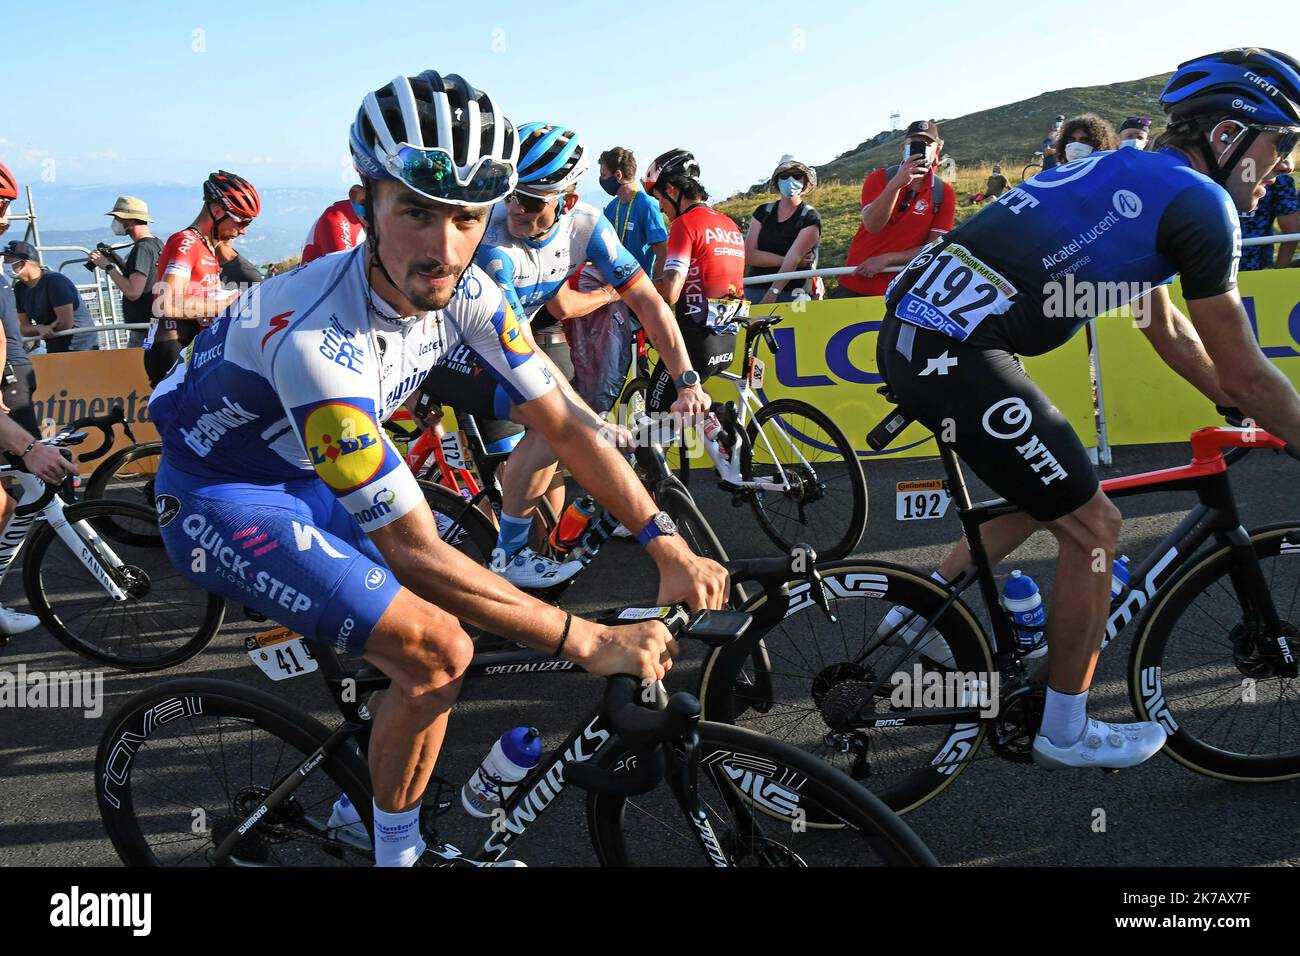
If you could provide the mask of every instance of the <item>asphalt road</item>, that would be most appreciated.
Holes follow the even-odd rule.
[[[1300,862],[1300,782],[1263,786],[1233,785],[1197,775],[1162,757],[1120,774],[1046,772],[996,759],[986,745],[979,760],[945,793],[907,818],[943,863],[951,865],[1295,865]],[[16,709],[0,715],[0,865],[112,865],[119,862],[102,829],[91,783],[95,750],[108,717],[127,697],[173,675],[204,675],[239,681],[282,695],[329,724],[334,716],[323,688],[315,676],[271,685],[250,662],[241,642],[256,626],[233,619],[204,652],[171,672],[137,675],[104,670],[105,715],[93,720],[72,709]],[[578,673],[499,678],[468,686],[453,717],[438,773],[458,783],[464,780],[499,733],[523,722],[539,727],[548,745],[559,743],[596,700],[601,684]],[[894,520],[894,485],[898,481],[942,476],[937,459],[869,464],[872,513],[860,554],[930,569],[956,534],[954,519],[901,523]],[[565,599],[576,610],[653,600],[654,578],[650,563],[636,546],[614,543],[616,558],[601,557]],[[1291,507],[1297,483],[1295,462],[1258,453],[1232,470],[1246,526],[1300,515],[1300,503]],[[518,845],[517,855],[532,865],[593,863],[580,795],[566,794]],[[1122,550],[1137,557],[1155,544],[1194,502],[1184,494],[1126,500]],[[727,498],[695,481],[694,491],[734,557],[772,551],[747,509],[733,509]],[[0,671],[91,669],[41,629],[19,637],[0,653]],[[1102,659],[1089,710],[1106,719],[1130,718],[1124,675],[1128,644],[1123,637]],[[1186,444],[1118,450],[1113,475],[1186,463]],[[1051,592],[1053,554],[1051,537],[1038,534],[1012,560]],[[699,675],[698,651],[675,668],[670,687],[693,689]],[[11,607],[25,607],[17,569],[0,587],[0,598]],[[1105,812],[1105,832],[1094,827],[1099,808]]]

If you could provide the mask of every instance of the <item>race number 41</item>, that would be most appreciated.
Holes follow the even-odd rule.
[[[896,519],[900,521],[920,520],[940,518],[945,515],[951,500],[943,479],[898,482],[896,498]]]

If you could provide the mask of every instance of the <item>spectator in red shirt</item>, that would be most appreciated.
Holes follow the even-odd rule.
[[[915,121],[907,128],[900,165],[887,169],[877,169],[865,178],[862,190],[862,223],[849,249],[846,265],[857,267],[854,274],[842,276],[839,285],[827,298],[840,298],[883,295],[896,273],[884,270],[892,266],[905,266],[925,245],[952,230],[955,210],[955,193],[951,187],[942,183],[934,170],[942,144],[937,127],[932,121]],[[924,144],[923,152],[912,156],[913,143]],[[936,204],[935,195],[942,192],[942,199]]]
[[[365,238],[363,218],[364,187],[354,184],[349,191],[348,197],[329,206],[316,221],[309,234],[301,253],[301,263],[305,264],[327,254],[352,248],[360,244]]]

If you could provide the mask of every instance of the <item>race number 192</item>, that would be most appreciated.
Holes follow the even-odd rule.
[[[896,505],[896,519],[900,521],[922,520],[940,518],[945,515],[951,500],[943,480],[932,480],[901,482],[897,484]]]

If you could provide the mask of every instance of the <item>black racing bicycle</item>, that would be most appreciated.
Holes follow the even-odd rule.
[[[699,701],[683,692],[666,699],[661,685],[615,676],[605,682],[604,698],[510,794],[469,860],[483,865],[509,856],[520,838],[571,785],[587,790],[587,829],[601,865],[813,866],[838,865],[934,866],[937,862],[917,836],[865,788],[800,749],[743,729],[699,720]],[[293,663],[319,665],[342,719],[332,730],[268,693],[230,682],[196,678],[168,681],[132,698],[109,722],[96,757],[95,790],[107,834],[127,865],[370,865],[373,861],[370,781],[365,761],[372,717],[366,702],[389,681],[372,668],[350,669],[328,647]],[[681,607],[612,611],[606,622],[658,616],[672,633],[718,646],[734,641],[750,622],[747,614],[710,611],[690,618]],[[511,661],[546,659],[533,651],[476,653],[466,688],[490,675],[511,672]],[[440,785],[420,816],[426,842],[434,846],[452,802],[441,797],[452,789]],[[343,793],[361,815],[358,823],[330,825],[331,809]],[[833,821],[834,828],[807,826],[808,818]],[[780,576],[781,559],[768,571]],[[262,650],[284,653],[269,643]]]
[[[882,562],[850,561],[820,567],[838,622],[829,627],[818,615],[794,614],[811,603],[806,595],[792,605],[789,620],[710,653],[701,690],[705,718],[744,726],[784,739],[836,764],[902,813],[935,797],[972,763],[986,738],[1000,758],[1029,763],[1045,700],[1044,666],[1021,657],[1011,616],[1002,610],[992,566],[980,540],[981,524],[1019,509],[1002,499],[973,503],[955,450],[940,440],[939,453],[974,564],[944,589],[921,571]],[[1138,719],[1159,721],[1170,734],[1164,752],[1183,766],[1210,777],[1241,782],[1272,782],[1300,778],[1300,691],[1296,658],[1300,635],[1300,522],[1289,521],[1243,530],[1228,478],[1228,467],[1253,449],[1285,450],[1283,443],[1259,429],[1203,428],[1191,435],[1194,457],[1190,465],[1102,481],[1108,497],[1191,490],[1199,502],[1175,529],[1132,569],[1130,583],[1113,599],[1102,649],[1130,623],[1138,621],[1128,667],[1129,696]],[[897,409],[868,436],[869,444],[882,450],[911,420]],[[961,596],[974,586],[992,614],[988,630]],[[738,607],[758,614],[765,596]],[[893,627],[885,622],[892,608],[902,611]]]

